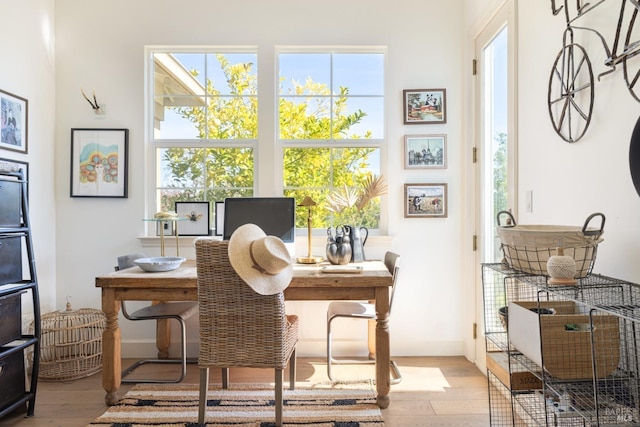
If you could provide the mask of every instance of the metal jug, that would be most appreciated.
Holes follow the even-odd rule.
[[[345,265],[349,263],[352,257],[352,251],[350,235],[350,230],[342,226],[339,226],[334,228],[330,227],[326,230],[328,235],[326,249],[326,256],[331,264],[341,265]]]
[[[362,262],[366,259],[364,251],[364,246],[367,240],[368,236],[368,229],[365,227],[358,227],[347,225],[343,225],[344,229],[349,231],[351,238],[351,251],[352,253],[351,262]],[[364,234],[364,238],[362,237]]]

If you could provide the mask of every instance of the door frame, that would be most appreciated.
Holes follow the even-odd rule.
[[[468,112],[470,116],[468,123],[470,131],[467,135],[468,151],[465,161],[468,165],[466,178],[467,188],[467,203],[473,207],[474,216],[470,214],[464,227],[470,232],[463,234],[473,239],[473,245],[464,242],[465,254],[464,283],[468,284],[469,291],[466,305],[469,321],[473,323],[466,345],[466,357],[472,361],[484,372],[486,368],[485,352],[482,274],[480,266],[483,261],[483,250],[486,237],[482,235],[482,224],[486,215],[482,208],[484,195],[482,191],[482,159],[483,153],[481,144],[483,127],[482,119],[481,76],[482,64],[477,45],[486,46],[504,27],[508,25],[507,46],[508,81],[507,112],[508,165],[509,200],[515,215],[518,204],[517,197],[517,22],[517,0],[502,0],[496,4],[492,11],[482,18],[470,35],[468,53],[470,57],[469,62],[477,72],[471,77],[469,87],[473,102]]]

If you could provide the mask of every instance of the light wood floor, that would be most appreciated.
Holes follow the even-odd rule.
[[[402,383],[392,386],[390,407],[382,411],[386,427],[451,426],[489,426],[487,387],[486,376],[463,357],[412,357],[408,358],[394,358],[398,364],[403,378]],[[0,427],[84,427],[107,409],[104,403],[104,391],[101,386],[101,375],[97,374],[87,378],[69,382],[39,382],[34,417],[26,418],[23,411],[13,413],[0,419]],[[325,361],[320,359],[298,358],[297,381],[327,382]],[[269,370],[244,369],[231,369],[231,382],[273,382],[273,372]],[[334,375],[341,379],[374,378],[373,365],[341,365],[334,367]],[[160,367],[147,365],[139,369],[135,374],[168,375],[175,366],[165,365]],[[198,370],[196,365],[190,365],[184,383],[198,383]],[[211,369],[211,382],[220,382],[219,373]],[[120,390],[122,395],[131,388],[132,384],[123,384]],[[128,360],[123,360],[123,366],[127,366]]]

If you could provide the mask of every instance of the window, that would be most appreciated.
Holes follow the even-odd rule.
[[[324,228],[333,223],[354,223],[344,211],[341,215],[330,214],[326,209],[327,194],[343,186],[360,186],[371,174],[380,175],[380,153],[384,132],[384,51],[352,50],[339,51],[281,50],[273,60],[277,63],[279,75],[271,87],[263,87],[258,95],[258,53],[256,48],[193,49],[171,48],[147,48],[149,83],[148,107],[150,148],[155,161],[152,175],[155,191],[149,204],[159,210],[172,211],[176,201],[220,201],[227,197],[275,195],[256,193],[258,167],[263,176],[284,177],[280,194],[295,197],[299,203],[308,195],[319,204],[314,211],[313,227]],[[359,223],[371,228],[378,228],[380,211],[379,200],[374,200],[360,214]],[[276,135],[258,135],[261,121],[278,122]],[[280,154],[260,162],[258,155],[262,148]],[[271,101],[279,106],[272,109],[261,107],[262,116],[258,118],[258,104]],[[298,227],[307,227],[306,215],[298,215]]]
[[[370,175],[380,175],[380,150],[384,132],[384,54],[380,52],[313,52],[297,51],[278,53],[279,89],[279,122],[278,135],[283,146],[284,160],[284,193],[301,201],[308,195],[317,203],[311,226],[323,228],[333,224],[356,224],[378,229],[380,210],[379,199],[374,199],[359,212],[354,206],[337,213],[327,210],[327,195],[342,188],[360,188]],[[304,227],[307,219],[298,217],[298,227]]]
[[[152,145],[155,149],[156,169],[156,205],[158,210],[172,211],[176,201],[211,201],[222,200],[226,197],[253,195],[254,179],[254,152],[257,142],[257,105],[258,101],[257,78],[257,56],[255,52],[229,52],[225,51],[191,52],[174,49],[170,51],[154,50],[150,55],[153,79],[153,130]]]

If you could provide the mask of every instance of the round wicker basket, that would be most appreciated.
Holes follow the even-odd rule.
[[[72,310],[68,302],[66,311],[58,311],[41,315],[41,338],[39,378],[45,380],[57,380],[61,381],[78,379],[89,376],[102,370],[102,334],[105,329],[106,321],[106,316],[101,310],[86,308]]]
[[[605,219],[603,214],[597,213],[590,215],[585,222],[584,226],[542,225],[517,225],[512,215],[506,211],[500,211],[498,215],[498,222],[497,233],[500,239],[501,247],[508,265],[515,270],[534,275],[547,275],[547,262],[550,257],[555,255],[557,246],[562,246],[565,255],[572,257],[576,264],[576,271],[575,278],[584,278],[591,274],[596,257],[598,244],[604,240],[601,236],[603,232]],[[596,217],[600,218],[601,222],[599,228],[588,227],[589,222]],[[504,214],[508,216],[507,225],[501,225],[500,217]]]

